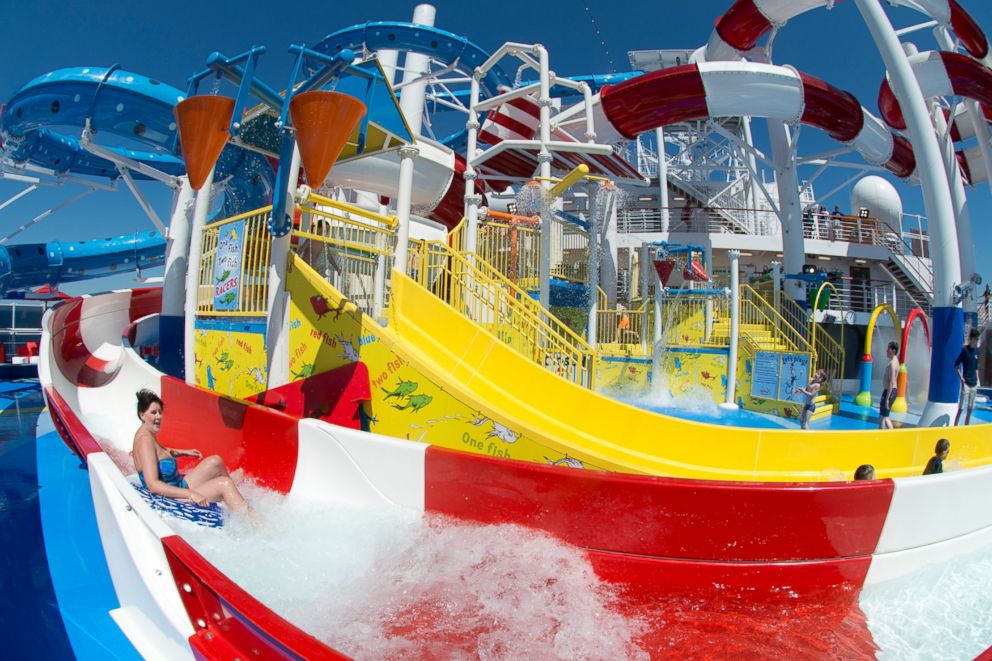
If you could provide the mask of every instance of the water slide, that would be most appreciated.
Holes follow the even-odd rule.
[[[855,601],[861,588],[875,588],[933,562],[940,562],[992,541],[992,512],[981,504],[992,476],[992,466],[922,478],[882,479],[864,483],[752,483],[651,477],[502,460],[369,433],[223,397],[162,374],[138,357],[144,347],[156,344],[160,289],[117,292],[71,300],[46,315],[39,375],[56,427],[68,445],[86,459],[99,529],[120,605],[111,616],[145,657],[217,656],[252,647],[309,658],[332,656],[327,646],[276,614],[207,561],[183,537],[173,520],[152,509],[133,487],[133,471],[128,452],[138,422],[123,405],[142,386],[161,392],[169,408],[160,437],[165,444],[221,455],[230,468],[295,502],[350,503],[364,508],[406,508],[472,522],[521,524],[542,529],[582,549],[600,579],[620,586],[631,604],[660,599],[674,591],[711,591],[715,583],[743,592],[751,603],[776,598],[787,585],[790,603],[800,603],[825,590]],[[764,458],[778,455],[780,465],[822,461],[814,445],[797,432],[731,430],[664,418],[594,395],[531,365],[400,276],[393,323],[387,330],[365,320],[362,331],[378,334],[362,348],[385,344],[426,376],[446,370],[443,386],[459,397],[486,396],[474,404],[491,416],[504,409],[535,426],[556,418],[575,422],[555,425],[554,432],[593,452],[638,458],[664,444],[674,458],[668,465],[681,469],[726,454],[720,462],[769,468]],[[909,448],[929,430],[896,430],[877,441],[858,433],[816,434],[816,446],[860,456],[897,445]],[[986,441],[976,433],[954,439],[955,455]],[[450,328],[450,341],[440,348],[430,332],[439,325]],[[929,437],[915,451],[918,464],[933,441]],[[513,389],[500,388],[498,380],[512,373]],[[314,275],[312,284],[331,296],[335,293]]]
[[[951,96],[958,96],[978,101],[984,109],[986,117],[992,105],[992,71],[981,63],[964,55],[942,51],[927,51],[909,56],[909,61],[924,96],[928,98]],[[969,182],[974,185],[988,180],[988,174],[978,144],[958,153],[958,161]],[[899,104],[886,78],[881,84],[878,103],[882,118],[893,128],[904,130],[906,126]],[[954,122],[960,129],[955,137],[961,139],[972,136],[970,122]]]
[[[43,243],[0,245],[0,297],[13,290],[71,282],[106,276],[118,272],[159,266],[163,263],[166,241],[157,231],[150,231],[103,239],[75,242],[52,241]]]

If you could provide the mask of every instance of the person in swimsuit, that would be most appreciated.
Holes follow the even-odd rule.
[[[815,409],[815,400],[823,384],[826,380],[826,373],[822,370],[817,370],[812,381],[805,388],[795,387],[795,393],[800,393],[806,395],[806,400],[800,416],[801,429],[805,430],[809,428],[810,419]]]
[[[221,458],[215,454],[203,459],[184,476],[179,473],[176,457],[185,456],[202,457],[200,451],[166,448],[159,442],[157,436],[161,428],[164,405],[162,401],[155,393],[148,390],[142,390],[137,393],[137,411],[141,424],[134,437],[132,454],[135,466],[142,484],[153,494],[185,501],[204,507],[213,502],[222,502],[233,510],[247,509],[247,504],[231,478]]]
[[[900,365],[897,355],[899,350],[899,345],[893,341],[888,343],[886,352],[887,362],[883,375],[882,383],[883,387],[879,408],[879,429],[893,429],[893,424],[889,416],[897,394],[897,381]]]

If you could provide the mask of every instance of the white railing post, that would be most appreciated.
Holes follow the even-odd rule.
[[[186,383],[196,385],[195,367],[195,324],[199,293],[199,282],[202,254],[202,244],[205,225],[209,211],[214,174],[213,167],[196,196],[192,226],[189,237],[188,266],[186,270],[186,288],[184,322],[184,375]]]
[[[191,226],[195,207],[194,192],[187,177],[182,176],[180,188],[176,193],[173,211],[169,224],[162,297],[162,305],[159,326],[160,348],[160,368],[167,374],[179,376],[185,368],[185,351],[193,352],[193,345],[185,345],[184,312],[186,297],[186,283],[189,265]]]
[[[289,293],[286,289],[285,282],[289,256],[291,251],[292,227],[289,232],[280,237],[272,236],[267,274],[267,307],[266,330],[267,390],[288,384],[290,379],[289,358]],[[299,147],[295,145],[289,166],[288,179],[288,188],[284,210],[272,209],[273,219],[282,212],[292,219],[296,202],[296,182],[298,182],[301,163]]]
[[[740,251],[730,249],[728,256],[730,263],[730,319],[729,342],[727,370],[727,383],[725,401],[720,405],[724,408],[738,408],[736,401],[736,379],[739,333],[740,297],[739,272],[739,263]]]
[[[419,148],[414,145],[405,145],[399,149],[400,159],[399,185],[396,204],[398,224],[394,263],[394,268],[404,274],[407,273],[408,254],[414,166],[414,160],[419,154]]]

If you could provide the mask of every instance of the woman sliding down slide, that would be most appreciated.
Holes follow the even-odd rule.
[[[198,450],[184,450],[165,448],[156,437],[161,428],[164,405],[161,399],[152,391],[144,389],[137,393],[137,412],[142,424],[135,434],[132,453],[136,470],[143,486],[156,495],[190,502],[201,507],[206,507],[213,502],[223,502],[228,508],[238,511],[248,509],[248,505],[231,478],[221,458],[214,454],[201,461],[184,476],[179,473],[176,457],[184,456],[203,457]]]

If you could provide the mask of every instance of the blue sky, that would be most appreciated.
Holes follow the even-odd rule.
[[[415,3],[385,0],[372,4],[300,0],[285,4],[252,1],[228,3],[120,1],[64,2],[0,2],[0,24],[4,25],[5,66],[0,69],[0,98],[6,99],[29,79],[60,67],[120,65],[125,70],[145,74],[184,89],[187,76],[202,68],[208,55],[215,50],[232,56],[256,44],[268,47],[259,71],[263,78],[277,89],[286,86],[291,60],[286,48],[291,44],[312,44],[338,29],[370,20],[409,20]],[[437,2],[437,26],[467,37],[490,52],[505,41],[540,42],[550,49],[552,69],[565,76],[628,70],[627,51],[658,48],[694,48],[707,40],[716,18],[731,5],[730,0],[704,0],[690,3],[587,0],[595,26],[581,3],[504,0],[499,3]],[[790,64],[853,93],[873,112],[884,67],[853,2],[841,2],[832,10],[814,10],[792,21],[776,38],[774,60],[780,64]],[[150,223],[124,186],[116,193],[97,193],[51,216],[19,236],[15,241],[82,240],[151,228]],[[992,198],[987,183],[968,190],[979,272],[992,278],[992,252],[982,248],[992,245]],[[0,211],[0,236],[79,191],[75,186],[40,189]],[[161,216],[168,217],[172,197],[160,184],[141,185]],[[813,153],[836,145],[815,130],[803,129],[800,152]],[[992,29],[992,2],[962,0],[965,6],[986,30]],[[900,189],[906,212],[924,212],[919,187],[903,185],[889,176]],[[888,11],[898,28],[921,22],[924,16],[908,10]],[[849,175],[845,172],[825,173],[816,183],[819,191],[827,191]],[[100,288],[129,286],[132,276],[118,276],[99,283]],[[0,200],[6,200],[23,186],[0,180]],[[921,51],[936,47],[928,31],[915,36]],[[826,202],[847,208],[848,188]],[[65,287],[74,292],[86,286]]]

